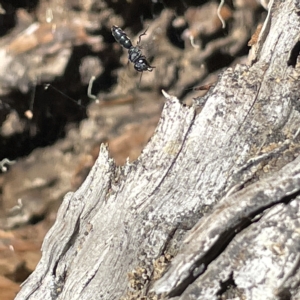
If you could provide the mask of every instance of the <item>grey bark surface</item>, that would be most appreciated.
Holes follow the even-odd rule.
[[[137,161],[117,169],[105,146],[101,147],[99,157],[84,184],[74,193],[67,194],[60,208],[56,222],[45,238],[42,250],[42,258],[35,271],[24,284],[16,299],[169,299],[299,299],[300,231],[300,178],[299,135],[300,122],[299,107],[299,55],[300,25],[299,4],[294,0],[281,1],[275,0],[270,3],[270,11],[257,43],[252,51],[250,66],[240,66],[226,70],[205,98],[205,104],[200,113],[196,113],[197,107],[183,107],[175,97],[166,95],[167,100],[156,132]]]

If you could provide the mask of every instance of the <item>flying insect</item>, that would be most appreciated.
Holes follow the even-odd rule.
[[[117,42],[126,49],[128,50],[128,60],[135,65],[134,66],[134,67],[136,71],[140,72],[147,71],[151,72],[155,67],[150,65],[147,60],[145,56],[143,55],[140,47],[138,46],[140,42],[143,35],[146,35],[146,31],[139,36],[139,40],[136,46],[133,46],[131,41],[125,32],[119,27],[114,25],[111,30],[112,30],[112,34]]]

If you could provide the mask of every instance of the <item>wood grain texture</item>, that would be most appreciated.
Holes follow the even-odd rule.
[[[161,298],[192,299],[271,299],[297,299],[300,295],[297,287],[299,283],[299,200],[300,178],[299,141],[300,116],[299,111],[299,68],[297,48],[300,38],[300,18],[293,0],[282,1],[275,0],[270,3],[270,12],[251,56],[252,64],[228,69],[221,75],[217,84],[201,102],[206,101],[203,109],[197,114],[197,100],[194,107],[183,107],[177,99],[166,94],[166,103],[155,133],[137,161],[120,168],[116,168],[105,146],[101,146],[99,158],[85,182],[77,192],[66,195],[58,214],[57,221],[46,237],[42,248],[43,256],[35,271],[24,284],[16,299],[157,299]]]

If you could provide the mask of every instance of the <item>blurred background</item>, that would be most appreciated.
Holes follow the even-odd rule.
[[[137,158],[155,130],[164,102],[161,89],[178,97],[184,105],[197,104],[201,111],[201,103],[205,103],[205,93],[212,90],[224,68],[247,62],[247,55],[251,45],[256,43],[259,30],[267,12],[256,0],[226,0],[221,5],[219,1],[155,0],[117,0],[111,1],[89,0],[27,0],[21,1],[0,1],[0,210],[0,292],[2,300],[14,299],[20,285],[34,269],[41,256],[40,248],[45,235],[55,220],[56,214],[63,197],[67,192],[76,190],[84,180],[97,157],[101,143],[108,143],[111,155],[119,166],[123,165],[128,157],[131,162]],[[128,51],[120,46],[111,35],[112,25],[120,26],[135,46],[141,34],[145,32],[138,46],[154,68],[152,72],[138,73],[128,59]]]

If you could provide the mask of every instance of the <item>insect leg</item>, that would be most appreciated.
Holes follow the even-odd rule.
[[[138,46],[141,41],[141,37],[145,35],[146,35],[146,33],[148,29],[148,27],[143,33],[139,35],[139,39],[137,43]]]
[[[142,77],[143,73],[144,72],[141,72],[140,79],[138,85],[138,89],[140,86]]]

